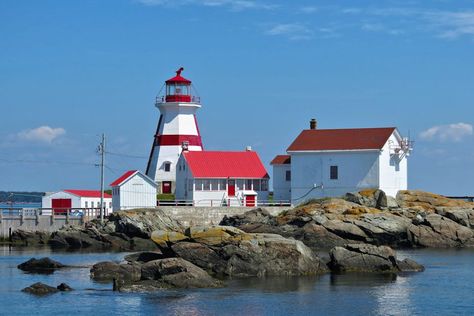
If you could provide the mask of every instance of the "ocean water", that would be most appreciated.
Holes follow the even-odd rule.
[[[49,275],[29,274],[18,270],[15,266],[33,257],[48,256],[63,263],[73,265],[91,265],[99,261],[108,260],[121,261],[126,253],[84,253],[52,252],[48,249],[38,250],[19,248],[1,247],[0,252],[0,315],[71,315],[75,314],[102,315],[474,315],[474,250],[432,250],[398,251],[398,258],[410,257],[425,265],[426,272],[395,275],[358,274],[326,275],[315,277],[296,277],[236,279],[226,281],[227,287],[216,289],[167,290],[152,293],[122,293],[112,292],[110,284],[97,283],[89,279],[89,268],[74,268],[61,270]],[[21,289],[35,282],[42,282],[55,286],[62,282],[67,283],[76,290],[40,297],[21,292]]]

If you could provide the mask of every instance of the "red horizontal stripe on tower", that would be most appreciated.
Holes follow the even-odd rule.
[[[189,146],[197,146],[202,147],[202,141],[200,136],[198,135],[157,135],[159,136],[155,136],[155,146],[181,146],[184,142],[188,142]]]

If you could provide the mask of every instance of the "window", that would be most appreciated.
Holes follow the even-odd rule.
[[[166,172],[170,172],[171,167],[171,163],[169,162],[165,162],[164,165],[164,171]]]
[[[88,201],[85,201],[85,208],[88,208]]]
[[[203,186],[203,180],[198,179],[196,180],[195,181],[195,190],[198,191],[202,191],[203,189],[202,190]]]
[[[109,202],[109,208],[112,208],[112,202]]]
[[[289,170],[288,169],[285,173],[285,180],[287,181],[291,181],[291,171]]]
[[[244,180],[240,179],[239,179],[235,181],[236,190],[239,191],[237,190],[241,190],[245,189],[243,187]]]
[[[227,189],[226,185],[227,183],[225,179],[220,179],[219,181],[218,179],[219,185],[219,190],[221,191],[225,191]]]
[[[245,186],[246,184],[245,189],[246,190],[252,190],[252,181],[253,180],[249,179],[247,181],[246,179]]]
[[[214,191],[218,191],[218,180],[216,179],[212,179],[211,181],[210,179],[211,190]]]
[[[203,191],[210,191],[211,189],[211,180],[207,179],[204,179],[203,182]]]
[[[94,203],[95,202],[91,201],[91,208],[94,208]]]
[[[260,181],[259,179],[255,179],[254,181],[253,179],[253,190],[256,191],[260,191],[261,189]]]
[[[193,189],[193,180],[191,179],[189,179],[188,186],[189,191],[192,191]]]
[[[330,179],[333,180],[337,180],[338,178],[338,166],[330,166]]]
[[[268,191],[268,179],[262,179],[261,182],[261,191]]]

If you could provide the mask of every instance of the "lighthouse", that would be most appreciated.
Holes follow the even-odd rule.
[[[199,97],[193,95],[191,90],[193,82],[181,76],[181,72],[185,69],[181,68],[176,71],[176,76],[165,81],[165,96],[157,96],[155,106],[160,110],[160,115],[146,170],[146,174],[158,184],[158,190],[162,193],[174,193],[175,189],[177,162],[183,150],[188,151],[202,151],[203,148],[196,117],[196,112],[201,107]]]

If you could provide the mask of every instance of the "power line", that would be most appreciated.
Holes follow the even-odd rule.
[[[118,153],[106,151],[107,154],[117,156],[131,158],[144,159],[148,159],[148,157],[143,156],[133,155]]]
[[[8,163],[21,163],[42,164],[62,164],[67,165],[65,164],[74,165],[80,165],[95,166],[95,164],[93,163],[78,162],[62,161],[42,160],[37,160],[19,159],[15,159],[15,160],[0,158],[0,161]]]

